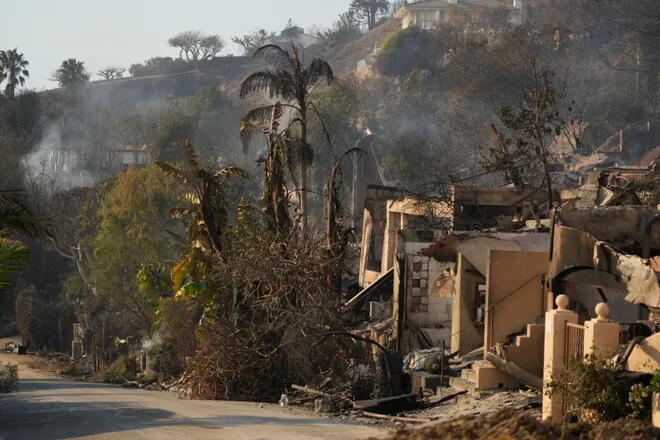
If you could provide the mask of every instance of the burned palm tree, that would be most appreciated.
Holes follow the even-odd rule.
[[[335,162],[328,179],[325,205],[326,227],[326,245],[329,251],[334,254],[333,257],[338,257],[343,251],[348,243],[347,238],[346,229],[342,227],[341,211],[341,207],[339,190],[340,186],[341,164],[342,160],[352,154],[367,154],[361,148],[355,147],[344,152]]]
[[[292,223],[288,208],[289,204],[288,192],[285,179],[285,166],[288,161],[287,146],[287,140],[290,134],[288,129],[280,130],[280,119],[282,115],[282,105],[278,102],[272,107],[270,120],[266,123],[255,121],[244,121],[241,127],[241,138],[248,143],[252,133],[259,132],[263,134],[267,145],[267,155],[264,161],[263,214],[270,232],[285,232],[291,229]]]
[[[243,81],[240,91],[240,97],[244,98],[257,93],[266,93],[272,99],[276,98],[285,102],[255,108],[244,117],[244,122],[248,123],[257,121],[262,122],[270,120],[274,106],[279,106],[293,110],[295,114],[288,127],[290,134],[294,126],[298,126],[297,136],[289,138],[289,143],[294,146],[298,155],[300,172],[300,178],[298,190],[303,230],[307,227],[307,167],[311,159],[311,149],[308,143],[308,120],[310,113],[315,113],[320,117],[311,100],[312,95],[317,87],[324,82],[329,83],[334,82],[334,75],[329,63],[316,57],[308,66],[304,64],[297,48],[294,46],[288,51],[276,45],[265,45],[257,50],[254,56],[263,58],[268,63],[268,69],[254,73]]]

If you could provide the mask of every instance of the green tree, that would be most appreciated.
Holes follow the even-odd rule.
[[[429,32],[411,27],[395,32],[387,38],[378,52],[375,65],[377,70],[385,76],[402,78],[417,69],[424,70],[431,70],[439,64],[442,47],[437,34],[433,32]]]
[[[170,214],[175,218],[183,219],[187,227],[186,236],[187,253],[175,266],[172,271],[173,290],[177,292],[183,287],[184,281],[193,281],[187,284],[188,290],[184,288],[183,293],[189,293],[190,288],[197,290],[199,281],[203,278],[207,257],[218,254],[222,258],[223,243],[222,236],[228,224],[228,216],[226,199],[227,179],[233,176],[248,177],[244,171],[235,167],[226,167],[215,171],[204,168],[201,164],[192,144],[187,139],[184,144],[186,159],[186,167],[178,167],[166,162],[159,161],[155,164],[168,175],[172,176],[184,184],[186,206],[171,209]]]
[[[17,48],[12,50],[0,51],[0,83],[4,80],[6,80],[5,93],[7,97],[12,98],[15,96],[15,91],[17,86],[23,86],[26,80],[29,76],[29,72],[27,69],[29,62],[24,59],[24,55],[22,53],[18,53]]]
[[[351,10],[341,14],[340,14],[337,21],[333,24],[332,28],[318,34],[322,41],[328,42],[332,45],[336,45],[345,44],[361,37],[362,33],[360,29],[360,23],[355,11]]]
[[[47,222],[37,214],[27,201],[23,193],[6,190],[0,190],[0,291],[10,286],[15,276],[22,270],[28,255],[27,248],[16,238],[17,234],[29,237],[46,237],[49,233]]]
[[[109,66],[97,72],[97,75],[105,80],[111,80],[118,79],[122,78],[124,73],[125,73],[126,69],[118,67]]]
[[[140,323],[139,329],[150,330],[159,301],[159,294],[164,295],[169,292],[164,289],[160,291],[145,287],[145,282],[154,269],[165,262],[172,261],[178,252],[178,242],[175,237],[178,230],[179,224],[169,216],[169,208],[177,199],[177,192],[173,180],[169,178],[154,165],[144,169],[130,168],[117,176],[112,184],[111,188],[103,198],[98,212],[99,222],[98,232],[93,242],[94,248],[94,258],[91,264],[91,275],[95,282],[97,295],[106,298],[116,306],[129,312]]]
[[[299,125],[299,137],[292,141],[295,146],[299,156],[300,182],[298,189],[303,230],[306,230],[308,213],[307,204],[307,172],[308,164],[311,160],[311,148],[308,142],[308,128],[310,112],[319,115],[312,102],[313,93],[322,82],[330,83],[334,82],[334,75],[331,67],[326,61],[319,58],[313,59],[309,65],[305,66],[297,48],[293,46],[291,52],[274,45],[266,45],[256,50],[255,57],[261,57],[270,65],[266,70],[254,73],[242,82],[239,97],[244,98],[257,93],[267,93],[271,99],[276,98],[284,101],[283,107],[291,108],[296,114],[289,126]],[[251,110],[244,118],[245,122],[256,121],[269,121],[274,107],[281,104],[272,104]]]
[[[53,74],[51,79],[59,84],[60,87],[71,90],[77,89],[88,83],[90,76],[85,67],[83,62],[72,58],[62,62],[61,66]]]
[[[224,49],[224,42],[220,36],[216,35],[208,35],[198,31],[186,31],[177,34],[168,40],[169,46],[179,49],[179,55],[181,59],[185,59],[186,62],[211,59]]]
[[[378,17],[388,13],[390,9],[390,2],[387,0],[352,0],[350,7],[350,11],[352,11],[359,17],[366,22],[370,30],[376,26]]]

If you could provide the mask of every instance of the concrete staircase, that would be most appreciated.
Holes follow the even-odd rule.
[[[523,369],[541,378],[543,371],[544,341],[544,324],[528,324],[526,334],[517,336],[513,345],[501,345],[497,347],[503,357],[508,361],[514,362]]]
[[[540,324],[528,324],[526,334],[517,336],[513,345],[506,345],[498,344],[495,351],[505,359],[516,363],[520,368],[524,369],[537,376],[542,376],[543,360],[544,325]],[[450,386],[459,390],[466,390],[471,393],[477,393],[501,389],[513,389],[519,387],[520,381],[499,369],[489,362],[483,361],[474,361],[469,368],[464,368],[461,372],[461,377],[450,377]]]

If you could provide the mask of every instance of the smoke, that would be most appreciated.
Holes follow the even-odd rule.
[[[159,344],[162,342],[162,338],[160,334],[159,334],[157,335],[156,335],[151,338],[144,339],[142,343],[142,349],[146,351],[149,351],[154,345]]]
[[[85,168],[85,154],[63,145],[61,131],[56,124],[51,124],[45,131],[43,137],[23,161],[30,175],[48,178],[57,188],[67,189],[78,187],[86,187],[93,186],[97,180]]]

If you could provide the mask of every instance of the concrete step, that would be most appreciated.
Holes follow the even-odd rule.
[[[538,376],[542,375],[543,361],[543,348],[545,335],[544,333],[545,327],[541,324],[528,324],[526,335],[517,336],[513,345],[505,345],[501,346],[501,350],[505,353],[505,357],[509,360],[514,362],[520,367]]]

